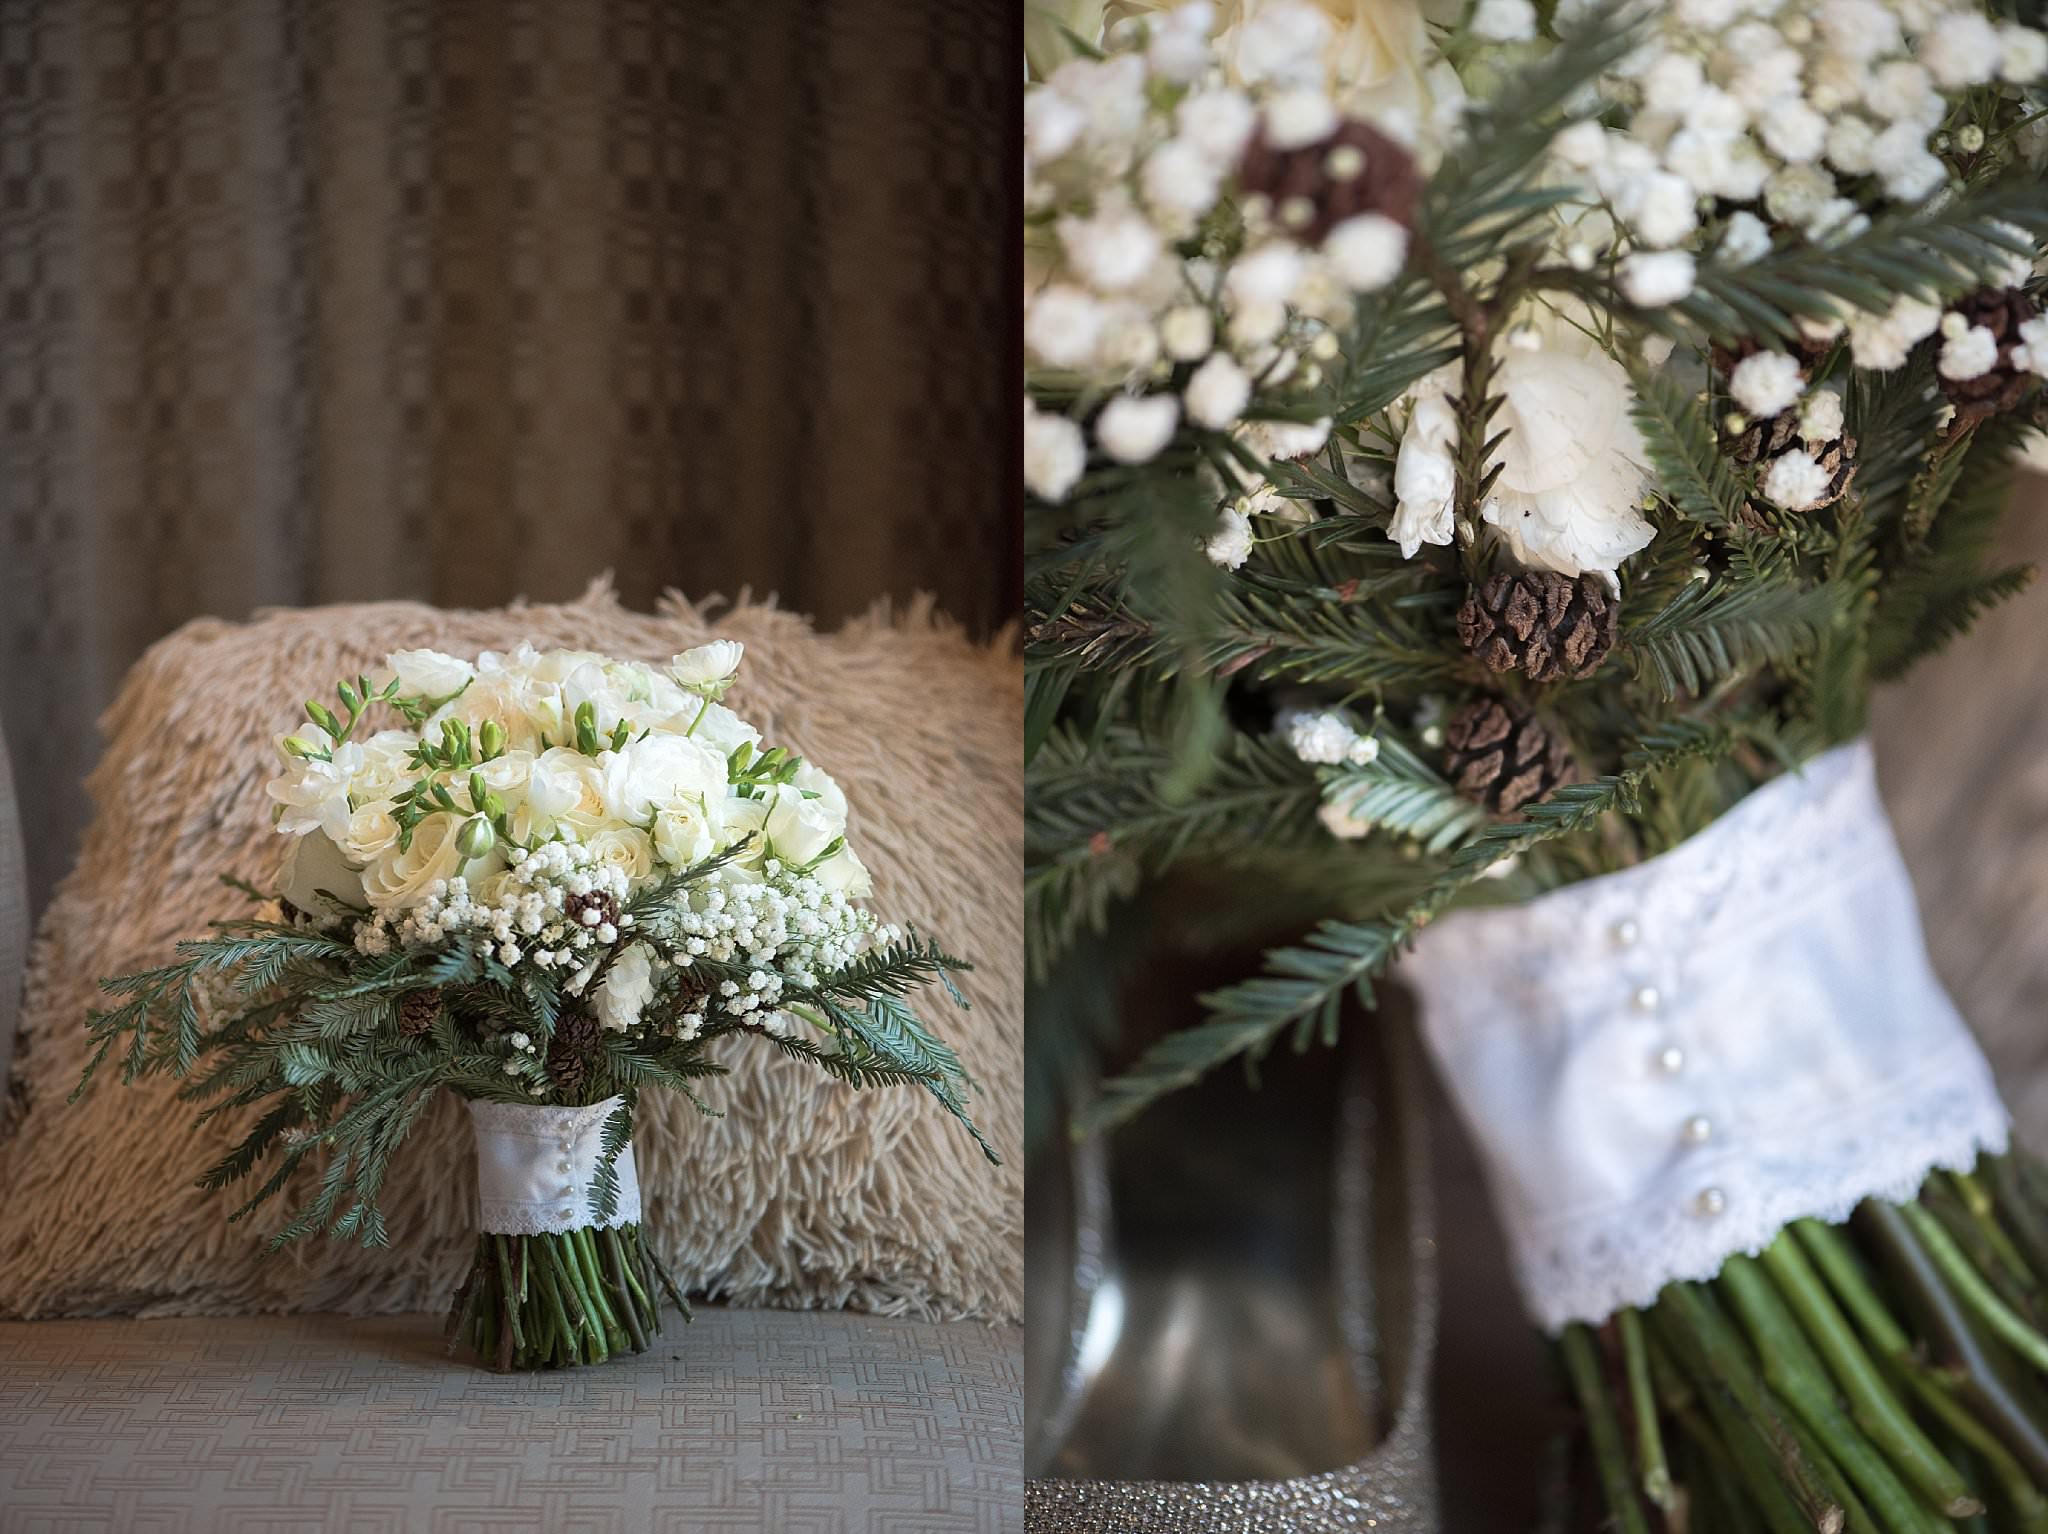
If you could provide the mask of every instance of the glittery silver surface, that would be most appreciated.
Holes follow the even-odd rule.
[[[1437,1325],[1434,1224],[1421,1089],[1406,1032],[1388,1050],[1395,1080],[1383,1101],[1399,1117],[1396,1164],[1382,1164],[1378,1206],[1402,1205],[1408,1216],[1409,1296],[1383,1295],[1376,1314],[1360,1317],[1382,1341],[1406,1341],[1384,1351],[1387,1382],[1397,1403],[1387,1435],[1369,1456],[1337,1470],[1282,1480],[1182,1481],[1031,1480],[1026,1487],[1025,1528],[1035,1534],[1346,1534],[1362,1530],[1416,1534],[1441,1528],[1429,1413],[1428,1378]]]

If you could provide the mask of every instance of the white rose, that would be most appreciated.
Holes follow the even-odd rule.
[[[397,676],[401,696],[435,699],[445,698],[462,690],[476,674],[470,663],[431,649],[415,649],[395,652],[387,657],[386,666]]]
[[[836,815],[843,826],[848,813],[846,796],[838,783],[823,769],[806,759],[799,766],[792,780],[793,786],[799,790],[816,796],[832,815]]]
[[[773,797],[762,800],[768,807],[762,826],[766,854],[792,867],[801,867],[819,857],[833,841],[844,834],[846,817],[843,802],[836,807],[823,798],[806,798],[792,787],[774,789]]]
[[[654,976],[650,952],[645,944],[633,943],[621,950],[606,971],[604,980],[591,995],[592,1005],[601,1026],[613,1031],[625,1032],[635,1024],[654,992]]]
[[[335,909],[317,893],[324,889],[336,899],[357,908],[366,904],[362,875],[346,860],[341,849],[323,833],[316,832],[295,838],[280,872],[279,894],[302,912],[318,916],[335,915]]]
[[[629,827],[616,827],[597,831],[585,838],[583,844],[594,854],[599,865],[616,868],[624,873],[630,886],[637,886],[645,881],[653,871],[655,850],[649,837],[645,832]]]
[[[521,749],[509,751],[473,769],[483,780],[487,789],[500,798],[509,809],[523,802],[527,792],[535,757],[531,751]]]
[[[655,852],[662,862],[674,868],[686,868],[704,860],[720,849],[720,839],[725,827],[720,800],[708,800],[702,803],[675,801],[661,808],[655,816],[652,837]]]
[[[872,894],[873,885],[870,873],[849,845],[813,869],[813,875],[825,888],[842,894],[850,900],[865,898]]]
[[[275,825],[278,832],[299,837],[320,829],[337,842],[346,837],[349,814],[349,789],[365,760],[362,748],[351,741],[335,748],[328,759],[300,757],[285,753],[285,770],[266,785],[266,795],[283,808]]]
[[[392,729],[378,732],[360,743],[361,761],[350,782],[350,795],[356,803],[392,798],[418,775],[409,760],[418,738],[409,730]]]
[[[622,751],[602,753],[598,759],[602,774],[602,798],[606,811],[615,818],[638,825],[647,821],[657,808],[678,799],[702,799],[724,795],[729,784],[725,755],[696,738],[657,732],[627,745]]]
[[[393,806],[389,800],[380,800],[362,806],[350,816],[344,844],[348,857],[358,866],[367,864],[395,844],[400,833],[399,825],[392,812]]]
[[[717,688],[733,680],[741,661],[744,645],[734,640],[717,640],[685,651],[672,657],[668,673],[678,685],[687,691],[702,692]]]
[[[378,910],[403,910],[421,902],[430,883],[454,877],[464,861],[455,841],[463,816],[436,813],[415,827],[409,848],[400,849],[395,843],[365,869],[362,881],[366,902]]]
[[[723,756],[728,756],[742,744],[759,747],[762,737],[759,731],[731,710],[719,703],[687,698],[684,707],[677,715],[663,723],[661,729],[680,734],[711,747]]]

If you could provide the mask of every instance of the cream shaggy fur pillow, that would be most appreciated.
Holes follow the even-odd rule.
[[[816,759],[844,783],[881,914],[929,930],[979,966],[964,982],[975,1010],[930,1009],[981,1088],[973,1111],[1006,1163],[993,1169],[931,1099],[914,1091],[850,1092],[771,1051],[727,1041],[731,1076],[709,1084],[723,1119],[707,1119],[664,1090],[644,1096],[635,1147],[654,1239],[685,1282],[732,1301],[1014,1320],[1021,1312],[1022,674],[1008,643],[980,648],[920,607],[895,620],[880,614],[825,637],[772,606],[744,605],[716,619],[673,598],[654,616],[625,612],[602,584],[574,604],[459,613],[396,603],[261,614],[250,624],[198,620],[159,643],[138,663],[103,722],[109,748],[90,785],[99,809],[78,863],[53,900],[32,955],[19,1053],[28,1106],[0,1153],[0,1315],[440,1309],[467,1263],[475,1230],[473,1147],[463,1106],[445,1095],[397,1158],[385,1198],[394,1245],[378,1251],[318,1238],[265,1257],[266,1224],[227,1225],[230,1200],[196,1189],[193,1178],[232,1142],[227,1126],[198,1130],[166,1080],[124,1089],[111,1069],[75,1107],[64,1104],[86,1054],[82,1021],[100,977],[164,960],[174,940],[231,911],[223,870],[267,882],[281,855],[261,794],[273,733],[292,727],[301,701],[399,648],[429,646],[465,655],[529,640],[656,661],[714,636],[743,640],[748,657],[731,702],[770,738]]]

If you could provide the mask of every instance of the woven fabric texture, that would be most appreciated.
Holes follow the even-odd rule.
[[[444,1097],[398,1157],[385,1199],[394,1246],[378,1251],[318,1240],[265,1259],[263,1223],[226,1224],[230,1203],[193,1185],[230,1142],[227,1125],[197,1129],[165,1079],[125,1089],[111,1072],[75,1107],[64,1104],[86,1055],[83,1022],[99,977],[161,961],[173,941],[232,909],[220,873],[270,878],[282,853],[261,793],[273,734],[290,726],[299,700],[403,647],[432,646],[467,655],[528,640],[655,660],[716,635],[748,645],[734,705],[773,739],[826,765],[848,790],[854,835],[874,873],[878,911],[934,933],[980,966],[964,982],[975,1009],[934,1014],[982,1090],[972,1107],[1006,1163],[993,1169],[929,1097],[909,1090],[853,1093],[768,1049],[723,1043],[733,1074],[708,1085],[723,1118],[707,1118],[665,1091],[646,1094],[635,1131],[648,1228],[687,1284],[742,1304],[851,1305],[882,1312],[1014,1319],[1021,1311],[1022,788],[1022,680],[1011,644],[975,644],[921,606],[819,636],[797,615],[754,604],[712,618],[672,598],[654,616],[628,612],[602,587],[574,603],[464,612],[386,603],[269,614],[247,625],[201,619],[149,650],[103,721],[108,749],[90,785],[98,810],[79,861],[46,913],[32,954],[18,1065],[26,1106],[0,1157],[0,1315],[433,1310],[443,1305],[469,1258],[477,1213],[473,1137],[461,1103]]]

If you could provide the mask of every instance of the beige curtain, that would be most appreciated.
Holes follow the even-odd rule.
[[[93,715],[140,649],[191,615],[394,595],[465,606],[564,597],[609,568],[628,602],[752,587],[832,622],[885,595],[927,590],[972,627],[993,628],[1017,606],[1011,286],[1006,263],[1017,47],[1008,6],[918,0],[0,0],[0,702],[30,818],[31,885],[40,900],[66,863],[85,808],[77,780],[94,756]]]

